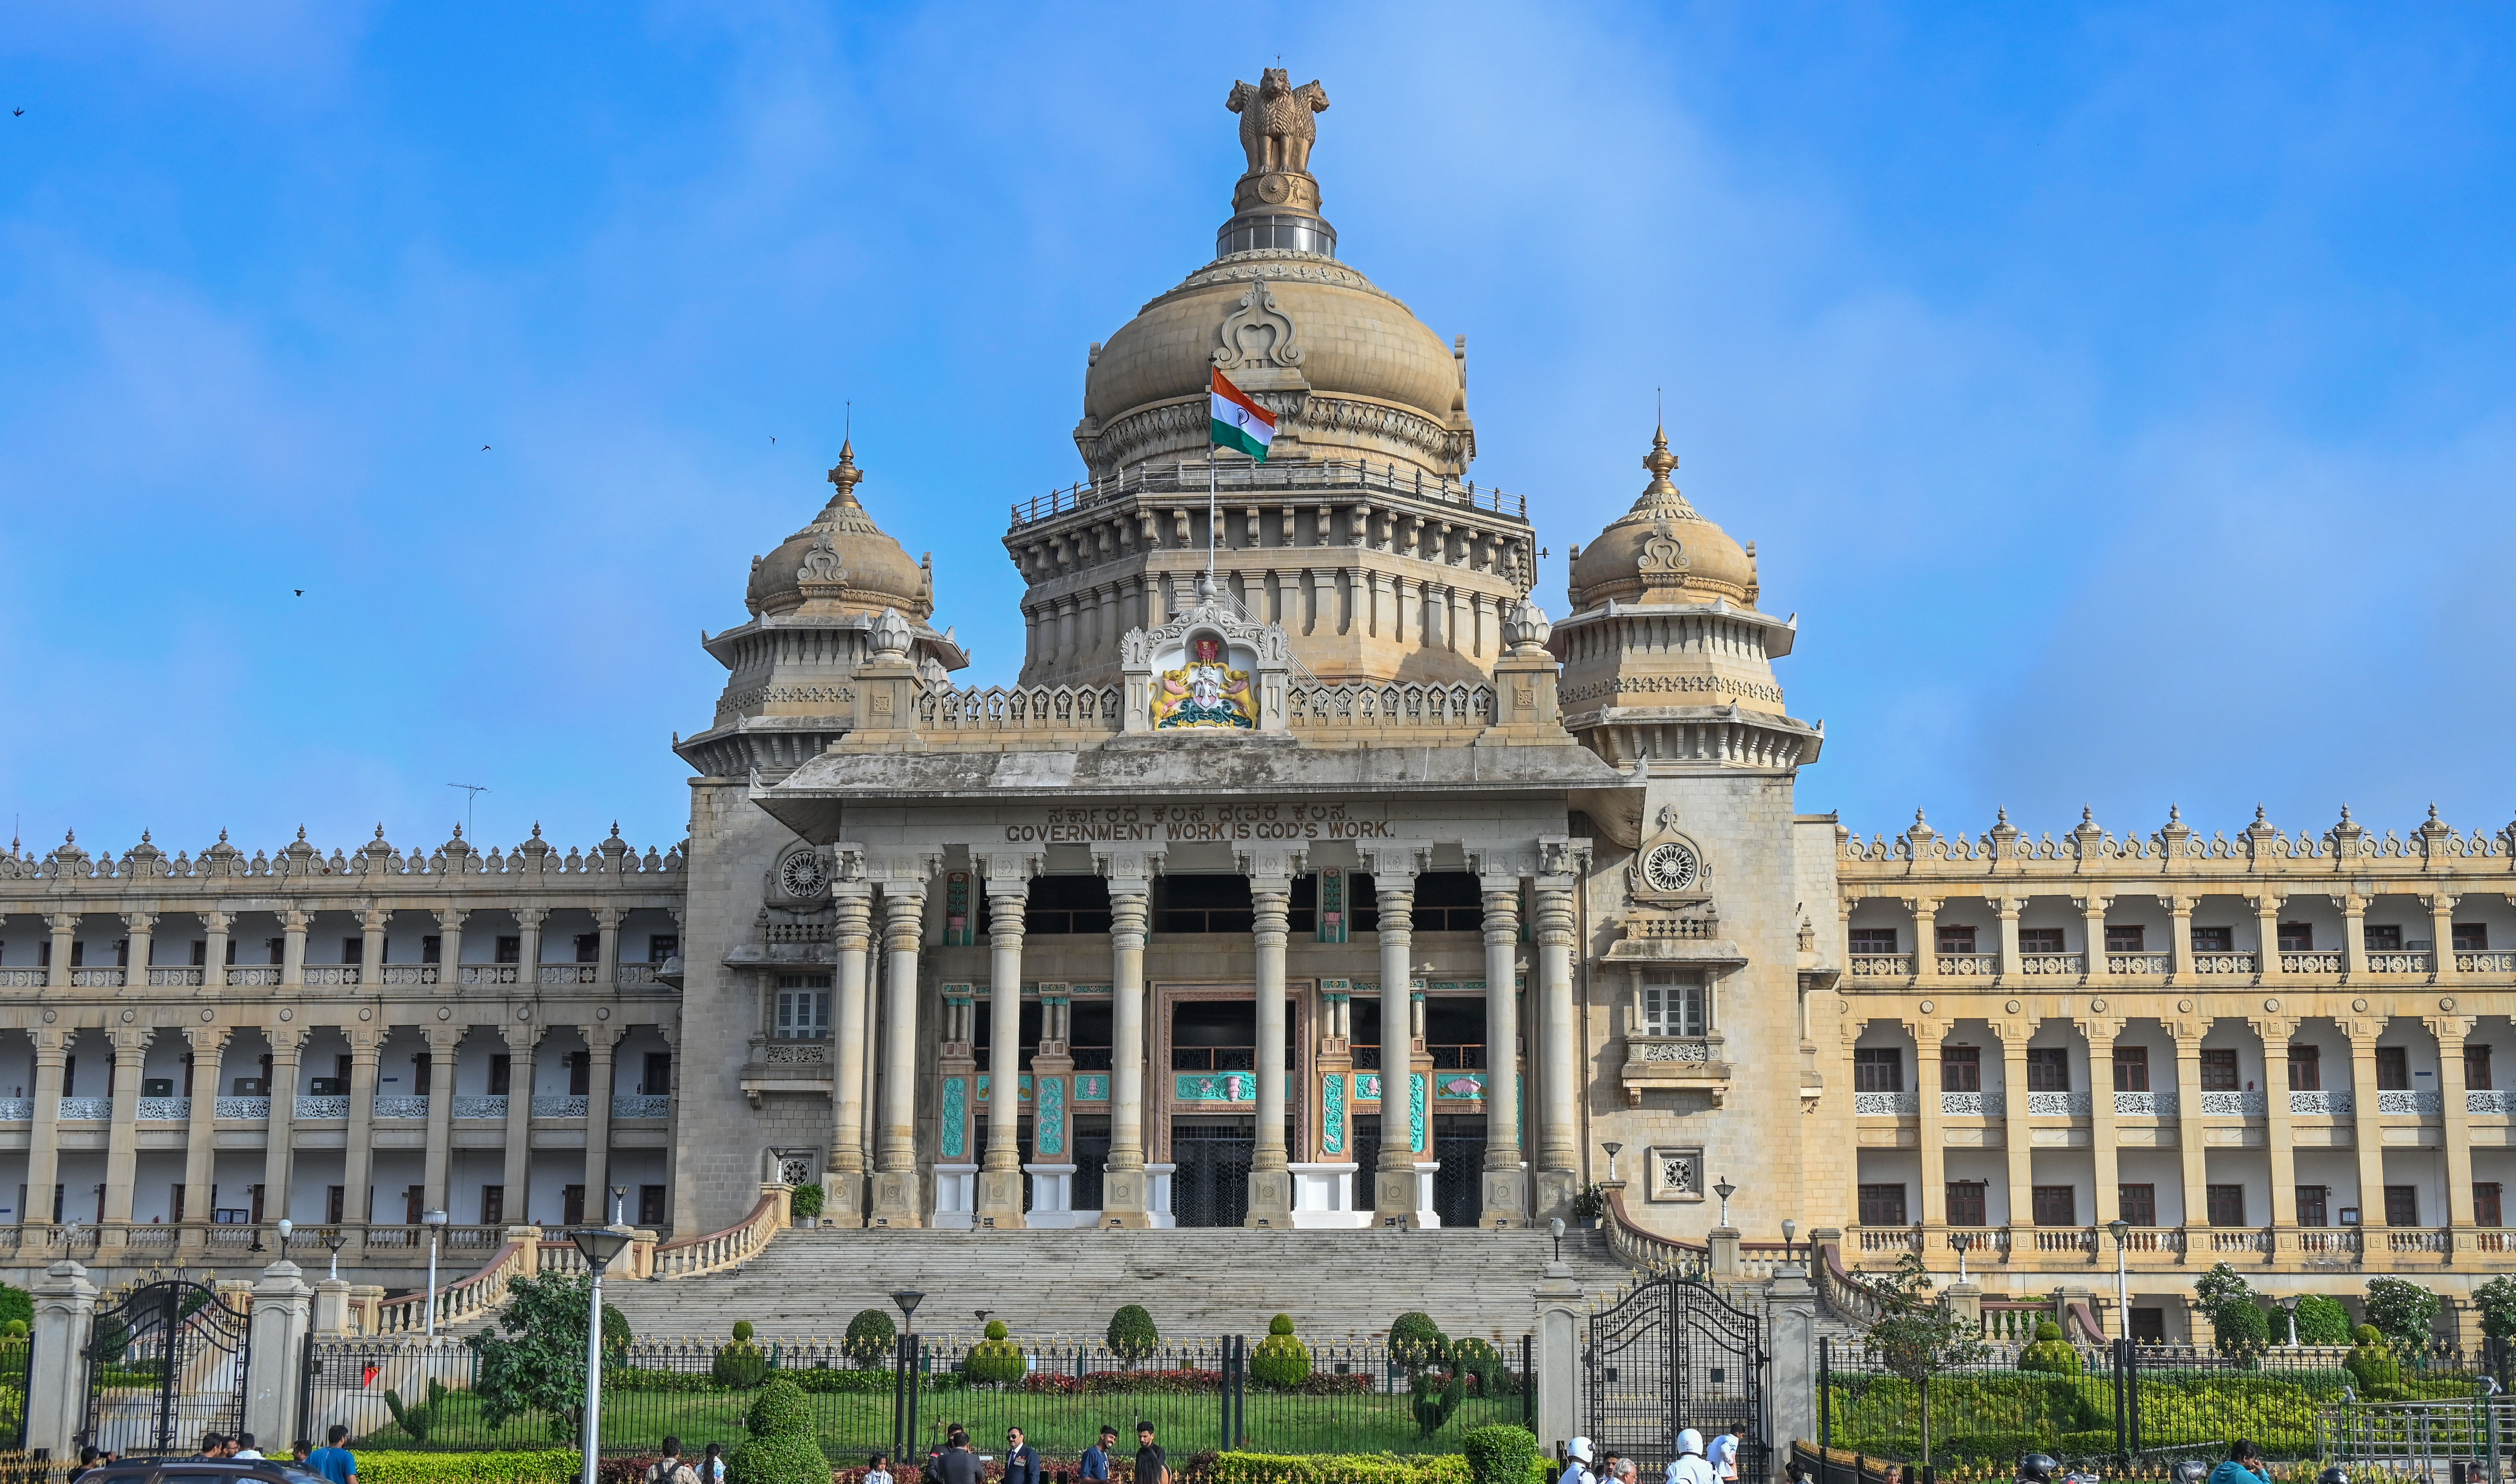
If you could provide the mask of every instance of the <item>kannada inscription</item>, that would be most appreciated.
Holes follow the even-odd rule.
[[[1005,825],[1004,841],[1014,844],[1052,844],[1293,840],[1364,840],[1392,838],[1392,825],[1384,812],[1338,803],[1273,802],[1210,804],[1154,804],[1049,809],[1039,822]]]

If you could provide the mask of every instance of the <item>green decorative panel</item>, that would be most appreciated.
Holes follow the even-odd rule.
[[[1111,1078],[1106,1074],[1082,1074],[1074,1079],[1073,1096],[1076,1101],[1107,1101],[1111,1095]]]
[[[1427,1119],[1427,1078],[1422,1074],[1412,1074],[1409,1078],[1409,1103],[1408,1118],[1411,1150],[1420,1157],[1426,1150]]]
[[[1486,1073],[1479,1071],[1442,1071],[1434,1073],[1434,1095],[1441,1100],[1483,1100],[1486,1089]]]
[[[1064,1155],[1066,1143],[1066,1107],[1064,1079],[1052,1077],[1038,1080],[1034,1133],[1034,1152],[1041,1157]]]
[[[1322,1084],[1322,1153],[1332,1156],[1344,1153],[1346,1149],[1346,1077],[1340,1074],[1324,1077]]]
[[[966,1158],[967,1087],[964,1078],[949,1077],[943,1080],[941,1124],[941,1159],[956,1162]]]

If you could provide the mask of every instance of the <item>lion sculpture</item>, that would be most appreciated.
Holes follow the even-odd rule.
[[[1307,173],[1309,153],[1316,137],[1315,115],[1331,106],[1321,83],[1316,79],[1295,89],[1284,68],[1265,68],[1258,86],[1237,80],[1227,100],[1227,108],[1240,115],[1239,134],[1251,174],[1286,171]]]

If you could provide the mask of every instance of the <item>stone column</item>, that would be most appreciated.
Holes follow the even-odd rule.
[[[884,1060],[871,1225],[912,1227],[923,1225],[915,1147],[915,1083],[918,1047],[918,955],[922,941],[926,881],[890,880],[883,883],[884,943],[888,955]]]
[[[196,1247],[208,1223],[213,1221],[214,1137],[223,1051],[232,1032],[227,1027],[205,1026],[188,1029],[187,1035],[193,1060],[192,1091],[189,1110],[182,1243],[188,1248]]]
[[[66,1260],[53,1264],[31,1290],[33,1312],[23,1448],[46,1451],[54,1461],[75,1459],[89,1392],[86,1357],[99,1292],[80,1263]],[[67,955],[57,952],[57,965]]]
[[[2091,1109],[2092,1197],[2094,1224],[2103,1227],[2119,1216],[2119,1187],[2115,1107],[2111,1066],[2113,1045],[2119,1027],[2115,1020],[2090,1018],[2079,1023],[2087,1045],[2088,1067],[2087,1086]]]
[[[589,1223],[605,1226],[612,1221],[608,1180],[608,1147],[611,1101],[615,1084],[614,1052],[622,1029],[609,1021],[580,1025],[588,1046],[588,1105],[585,1123],[585,1158],[583,1178],[590,1206]]]
[[[386,936],[392,912],[390,909],[374,909],[361,912],[361,958],[357,974],[358,984],[371,990],[382,985]]]
[[[1292,1184],[1286,1139],[1287,1021],[1286,975],[1290,875],[1253,872],[1248,876],[1254,911],[1256,1026],[1255,1080],[1256,1120],[1245,1226],[1290,1230],[1292,1223]],[[1257,862],[1244,859],[1244,870],[1283,865],[1281,861]]]
[[[1936,938],[1936,911],[1942,899],[1930,897],[1914,897],[1907,900],[1912,915],[1915,942],[1913,960],[1916,981],[1926,985],[1940,979]]]
[[[247,1388],[242,1424],[267,1451],[290,1436],[300,1398],[313,1291],[296,1263],[283,1260],[270,1264],[252,1289],[248,1337]]]
[[[2466,1039],[2476,1022],[2474,1018],[2449,1015],[2428,1018],[2425,1023],[2438,1041],[2448,1212],[2447,1224],[2467,1233],[2475,1224],[2472,1194],[2470,1122],[2463,1056]],[[2439,938],[2441,959],[2446,958],[2445,938]]]
[[[302,1049],[309,1033],[302,1027],[279,1025],[265,1027],[272,1050],[267,1121],[263,1214],[273,1221],[290,1215],[290,1187],[293,1176],[292,1129]]]
[[[119,1030],[107,1033],[114,1059],[104,1216],[107,1225],[126,1225],[131,1218],[137,1147],[138,1104],[147,1049],[153,1033],[146,1030]]]
[[[2105,942],[2106,916],[2112,898],[2091,894],[2075,899],[2083,917],[2083,936],[2086,946],[2085,965],[2087,982],[2094,984],[2110,982],[2111,977]]]
[[[2344,973],[2354,981],[2360,979],[2367,971],[2365,941],[2365,913],[2370,900],[2354,892],[2339,897],[2344,916]]]
[[[2434,892],[2421,895],[2420,899],[2430,917],[2434,976],[2440,983],[2453,983],[2459,976],[2453,945],[2453,912],[2460,899],[2456,894]]]
[[[1147,1166],[1145,1077],[1146,1051],[1144,959],[1148,931],[1150,877],[1156,862],[1143,857],[1105,858],[1111,911],[1112,980],[1111,1141],[1104,1173],[1104,1227],[1141,1228],[1153,1225]]]
[[[283,988],[294,989],[302,987],[307,933],[311,923],[311,914],[291,907],[279,913],[283,928],[283,952],[280,983]]]
[[[2170,912],[2170,973],[2177,984],[2189,983],[2197,975],[2192,943],[2192,914],[2200,899],[2192,895],[2169,894],[2163,899]]]
[[[1409,1135],[1412,1009],[1411,920],[1418,851],[1403,848],[1369,853],[1378,915],[1380,1136],[1373,1190],[1376,1224],[1384,1226],[1413,1226],[1418,1220],[1412,1141]]]
[[[128,937],[128,959],[124,980],[125,989],[145,989],[148,984],[148,969],[152,949],[153,927],[159,915],[151,912],[127,912],[121,915]]]
[[[1569,872],[1543,874],[1537,879],[1535,902],[1539,995],[1542,1002],[1541,1046],[1544,1121],[1538,1141],[1536,1217],[1568,1215],[1580,1184],[1580,1152],[1577,1129],[1578,1099],[1584,1084],[1580,1077],[1581,1052],[1574,1004],[1572,961],[1576,924],[1574,897],[1578,877]],[[1573,851],[1567,848],[1565,864],[1578,869]]]
[[[442,986],[452,987],[461,985],[460,969],[464,924],[470,914],[468,911],[448,908],[435,911],[433,914],[440,925],[440,962],[438,968],[438,982]]]
[[[1558,1454],[1566,1442],[1583,1432],[1580,1389],[1585,1317],[1582,1286],[1567,1264],[1551,1262],[1533,1293],[1536,1308],[1534,1361],[1536,1430],[1542,1451]]]
[[[1487,988],[1486,1081],[1487,1148],[1481,1179],[1483,1190],[1479,1225],[1491,1229],[1528,1223],[1529,1185],[1522,1159],[1519,1097],[1517,961],[1519,931],[1520,884],[1517,876],[1488,876],[1481,881]]]
[[[53,988],[64,988],[74,984],[71,963],[73,942],[80,915],[74,912],[48,913],[45,918],[50,934],[50,964],[47,976],[47,986]]]
[[[1993,1019],[1990,1027],[2001,1040],[2004,1091],[2004,1147],[2009,1208],[2006,1215],[2016,1243],[2018,1229],[2032,1227],[2033,1162],[2029,1126],[2029,1095],[2027,1089],[2027,1043],[2036,1028],[2033,1019],[2022,1018],[2011,1020]]]
[[[2296,1022],[2285,1017],[2267,1015],[2252,1022],[2261,1042],[2265,1070],[2264,1084],[2266,1116],[2265,1141],[2269,1188],[2268,1225],[2296,1226],[2294,1151],[2286,1052]]]
[[[516,981],[523,995],[534,995],[540,982],[541,941],[541,926],[548,916],[547,910],[535,908],[514,910],[513,913],[520,926],[519,961]]]
[[[871,885],[858,879],[834,884],[836,979],[836,1034],[831,1152],[824,1179],[824,1220],[838,1226],[862,1226],[864,1216],[864,1075],[867,1041],[867,968],[872,904]]]
[[[619,929],[624,913],[619,908],[605,906],[595,910],[599,939],[597,971],[599,984],[608,987],[616,987],[618,982],[619,945]]]
[[[2283,974],[2278,944],[2278,919],[2285,899],[2284,894],[2265,891],[2246,898],[2254,910],[2257,920],[2257,974],[2260,979],[2267,982],[2276,981]]]
[[[352,1047],[352,1074],[348,1090],[344,1205],[345,1224],[363,1225],[372,1220],[372,1103],[376,1086],[381,1032],[362,1025],[345,1026]]]
[[[430,1084],[424,1176],[425,1206],[451,1213],[448,1185],[450,1163],[450,1128],[457,1070],[456,1052],[467,1027],[440,1025],[427,1029],[425,1036],[430,1071]]]
[[[2021,943],[2019,921],[2026,900],[2018,897],[1998,897],[1993,902],[1998,920],[1999,948],[1999,976],[2002,983],[2013,983],[2023,977],[2021,962]]]
[[[2209,1024],[2207,1020],[2167,1022],[2166,1028],[2174,1039],[2178,1102],[2178,1135],[2183,1200],[2182,1224],[2188,1233],[2207,1227],[2206,1185],[2199,1050]]]
[[[2375,1044],[2385,1025],[2380,1017],[2342,1019],[2341,1027],[2350,1039],[2354,1109],[2354,1142],[2359,1187],[2359,1204],[2363,1230],[2384,1227],[2383,1171],[2381,1134],[2378,1119],[2379,1096],[2375,1065]],[[2350,942],[2357,943],[2355,918]]]
[[[60,1031],[39,1027],[29,1031],[34,1043],[33,1102],[28,1159],[28,1185],[22,1221],[29,1227],[49,1226],[53,1221],[53,1192],[58,1180],[59,1135],[58,1126],[67,1038]],[[65,954],[56,951],[56,962],[65,959]]]
[[[225,989],[228,947],[234,914],[223,912],[204,910],[199,914],[205,926],[204,964],[200,989],[205,995]]]
[[[509,1088],[507,1096],[502,1167],[503,1218],[506,1224],[530,1224],[533,1220],[530,1206],[530,1124],[540,1026],[531,1022],[512,1022],[501,1027],[509,1057]]]
[[[1023,1228],[1025,1202],[1020,1137],[1021,1012],[1024,937],[1028,876],[1036,862],[1034,857],[990,856],[984,859],[984,884],[989,911],[990,977],[989,981],[990,1084],[988,1135],[979,1178],[975,1219],[978,1227]]]
[[[1776,1267],[1766,1294],[1772,1349],[1771,1429],[1777,1439],[1816,1439],[1819,1434],[1816,1396],[1819,1378],[1818,1356],[1820,1336],[1818,1293],[1802,1263],[1786,1262]]]
[[[1939,1023],[1917,1020],[1904,1023],[1915,1045],[1915,1088],[1920,1182],[1918,1208],[1926,1228],[1946,1228],[1949,1224],[1946,1196],[1943,1067],[1942,1045],[1947,1028]]]

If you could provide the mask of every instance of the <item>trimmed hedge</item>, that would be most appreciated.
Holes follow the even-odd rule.
[[[1206,1484],[1478,1484],[1466,1455],[1407,1457],[1393,1455],[1341,1455],[1284,1456],[1240,1452],[1227,1452],[1208,1456],[1212,1462],[1202,1476]],[[1532,1437],[1525,1478],[1528,1484],[1548,1484],[1549,1472],[1544,1459],[1535,1456]],[[1478,1433],[1518,1429],[1477,1429]]]
[[[360,1484],[571,1484],[579,1475],[579,1453],[573,1449],[493,1452],[411,1452],[357,1450]]]
[[[1537,1459],[1537,1438],[1526,1428],[1505,1424],[1471,1429],[1463,1438],[1464,1452],[1475,1484],[1523,1484]]]

